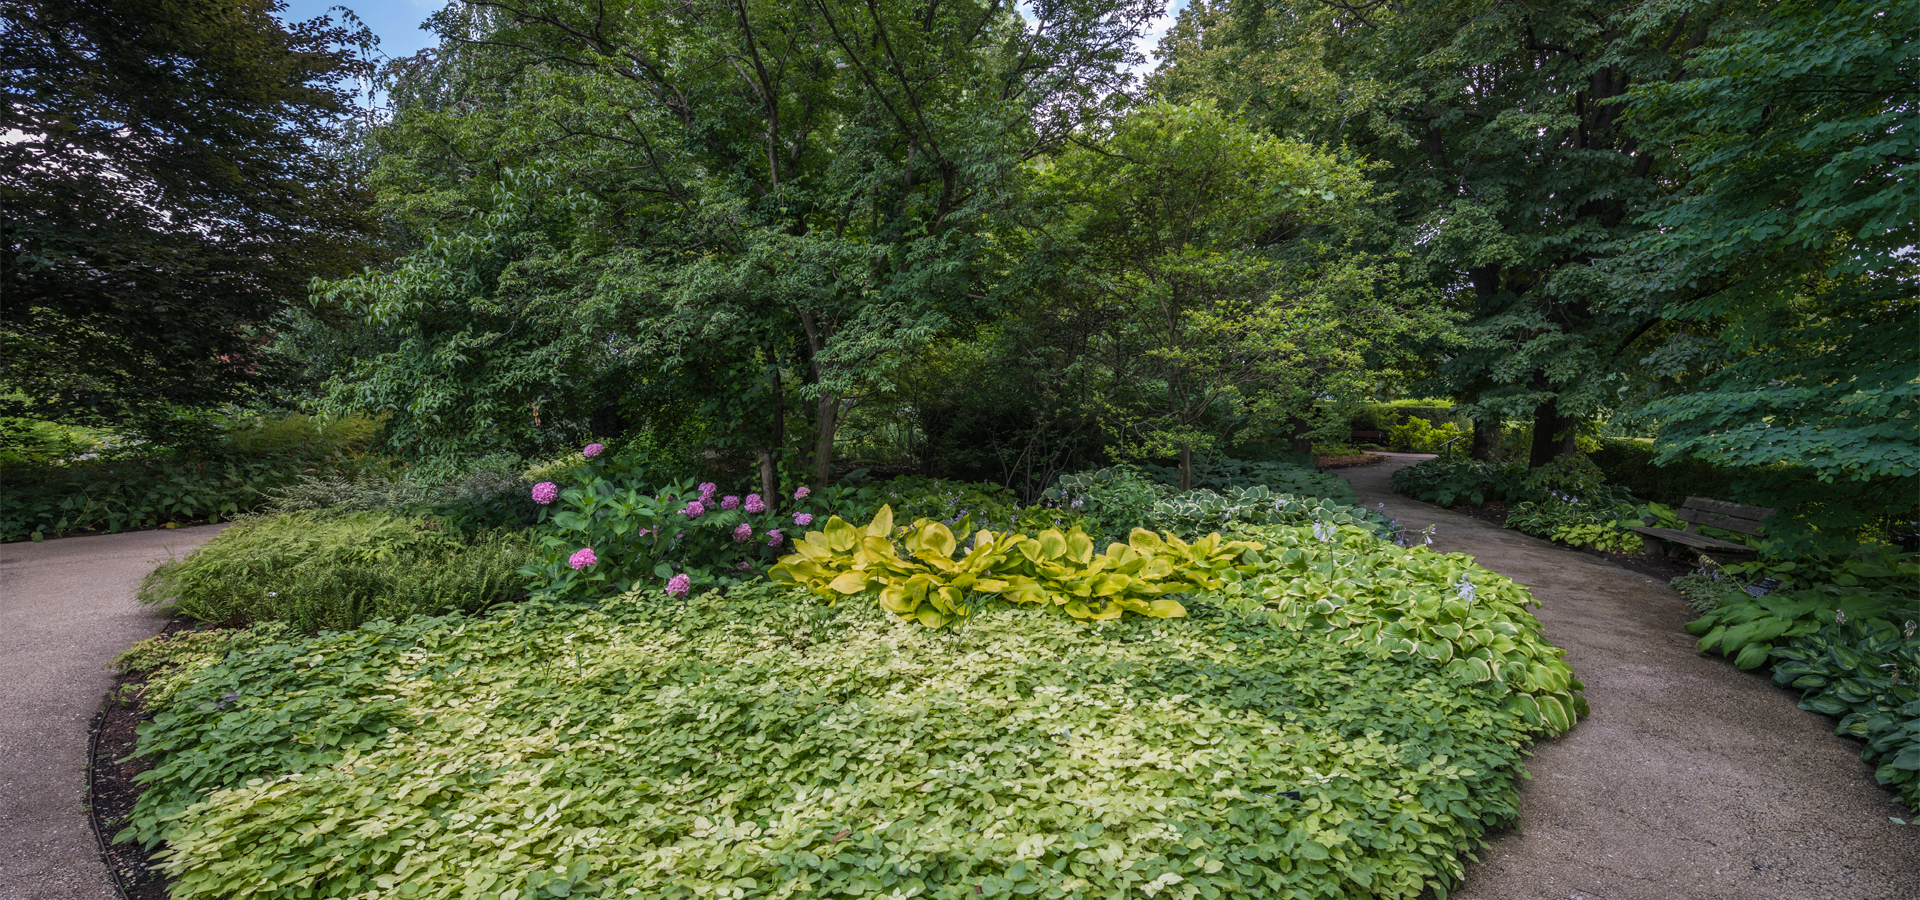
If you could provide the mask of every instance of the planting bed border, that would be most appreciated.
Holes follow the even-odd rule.
[[[131,780],[143,767],[138,760],[102,750],[102,737],[126,736],[128,748],[132,746],[135,730],[141,719],[137,708],[116,699],[124,687],[141,683],[146,679],[122,674],[102,698],[101,705],[90,725],[86,777],[86,803],[89,827],[95,837],[98,851],[116,895],[122,900],[167,900],[169,879],[154,864],[151,851],[135,842],[116,844],[105,822],[123,822],[146,787]]]

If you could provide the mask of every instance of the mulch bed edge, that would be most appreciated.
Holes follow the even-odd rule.
[[[144,761],[130,757],[136,729],[141,720],[138,708],[121,700],[123,688],[140,683],[143,679],[122,674],[102,699],[100,711],[95,715],[89,735],[86,800],[90,827],[116,893],[122,900],[167,900],[169,880],[154,863],[151,852],[136,842],[115,843],[113,839],[146,786],[133,782],[133,777],[146,768]]]

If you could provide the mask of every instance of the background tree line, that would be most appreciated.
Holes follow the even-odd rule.
[[[380,69],[387,110],[370,125],[349,103],[370,37],[324,21],[281,27],[275,2],[32,3],[6,7],[6,169],[4,382],[13,413],[139,424],[160,410],[282,391],[285,402],[384,415],[388,446],[418,457],[540,452],[594,435],[626,435],[758,461],[770,481],[784,462],[825,483],[844,416],[862,404],[893,403],[927,438],[926,466],[1037,491],[1055,471],[1096,458],[1178,458],[1258,445],[1277,453],[1341,431],[1352,404],[1397,390],[1452,397],[1476,421],[1474,453],[1545,463],[1569,451],[1583,422],[1636,421],[1658,431],[1663,457],[1827,481],[1831,490],[1912,495],[1920,460],[1920,324],[1915,301],[1917,72],[1914,5],[1858,0],[1636,4],[1254,0],[1191,3],[1142,82],[1133,41],[1161,8],[1148,0],[1051,0],[1017,8],[994,0],[470,2],[435,15],[440,46]],[[1504,422],[1530,425],[1529,447],[1500,447]]]

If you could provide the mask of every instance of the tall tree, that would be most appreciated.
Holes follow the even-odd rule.
[[[123,0],[116,2],[27,1],[5,3],[0,27],[0,186],[0,392],[9,411],[93,421],[129,421],[174,404],[205,405],[237,399],[270,380],[273,367],[263,353],[272,319],[318,275],[336,275],[358,261],[367,199],[351,177],[350,159],[329,151],[345,118],[372,39],[365,30],[320,19],[283,26],[277,0]]]
[[[1020,242],[1026,260],[1009,286],[1029,296],[1013,313],[1026,324],[1051,321],[1101,367],[1100,416],[1125,456],[1180,457],[1181,488],[1191,487],[1193,455],[1216,446],[1241,426],[1279,427],[1304,437],[1320,419],[1373,385],[1369,370],[1384,349],[1438,334],[1447,317],[1420,308],[1393,261],[1355,248],[1351,237],[1376,221],[1372,188],[1362,167],[1297,141],[1259,135],[1210,105],[1158,104],[1134,111],[1103,134],[1088,134],[1060,158],[1036,167],[1031,233]],[[1101,323],[1094,329],[1074,327],[1085,320]]]
[[[721,395],[785,369],[798,376],[810,415],[810,478],[825,482],[843,398],[884,382],[906,353],[976,314],[994,254],[988,227],[1009,198],[1001,183],[1016,165],[1046,153],[1113,102],[1138,31],[1156,11],[1151,0],[1044,0],[1021,9],[993,0],[812,0],[803,4],[749,0],[637,0],[591,4],[514,0],[476,4],[441,16],[442,54],[424,61],[402,94],[420,99],[395,119],[384,176],[387,207],[419,220],[424,246],[394,270],[334,284],[329,293],[395,333],[395,350],[342,383],[341,401],[392,410],[401,433],[439,442],[488,411],[494,423],[524,420],[527,407],[585,406],[574,380],[528,370],[529,352],[549,360],[542,370],[606,372],[615,360],[632,367],[626,384]],[[721,430],[777,431],[748,421],[722,423]]]
[[[1574,424],[1631,398],[1639,359],[1674,330],[1654,297],[1619,289],[1614,260],[1624,242],[1643,230],[1637,216],[1672,186],[1663,148],[1645,146],[1622,126],[1621,98],[1636,84],[1676,78],[1712,28],[1716,13],[1708,4],[1628,6],[1589,0],[1518,4],[1471,0],[1352,3],[1329,0],[1235,0],[1189,5],[1162,48],[1166,62],[1152,83],[1169,97],[1211,97],[1273,132],[1335,143],[1390,164],[1380,178],[1399,203],[1397,245],[1425,263],[1434,284],[1471,316],[1464,343],[1445,348],[1437,386],[1464,402],[1485,431],[1516,415],[1534,422],[1530,461],[1537,466],[1572,446]]]
[[[1627,110],[1636,129],[1676,146],[1689,174],[1687,190],[1651,212],[1642,251],[1667,263],[1659,271],[1672,299],[1665,316],[1710,325],[1719,339],[1674,372],[1706,376],[1653,405],[1666,458],[1689,455],[1750,472],[1788,462],[1809,468],[1825,481],[1904,479],[1900,487],[1876,486],[1881,499],[1912,507],[1920,462],[1920,203],[1920,5],[1879,0],[1790,0],[1774,4],[1696,56],[1689,80],[1646,85],[1631,92]]]

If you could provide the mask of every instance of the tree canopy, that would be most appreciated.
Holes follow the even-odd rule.
[[[366,30],[321,19],[284,26],[275,16],[285,5],[274,1],[140,0],[108,3],[35,0],[7,4],[0,25],[0,133],[0,291],[0,385],[8,411],[93,422],[137,420],[173,404],[206,405],[248,397],[270,383],[276,367],[264,352],[274,318],[292,301],[305,300],[307,280],[363,261],[366,198],[336,142],[372,40]]]

